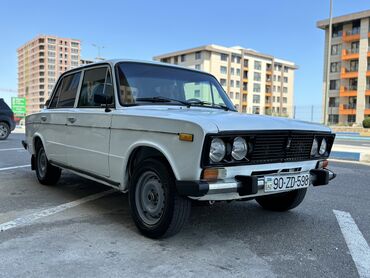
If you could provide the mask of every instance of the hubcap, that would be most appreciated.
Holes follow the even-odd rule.
[[[148,225],[154,225],[158,223],[163,213],[165,205],[165,193],[161,182],[157,174],[151,171],[147,171],[142,174],[139,179],[136,187],[135,194],[135,199],[138,213],[141,219]]]
[[[38,170],[39,174],[41,177],[45,177],[46,172],[47,168],[47,160],[46,155],[44,149],[41,149],[39,152],[38,159],[37,164],[38,162]]]
[[[0,138],[5,138],[5,136],[7,135],[7,131],[8,132],[6,127],[2,124],[0,124]]]

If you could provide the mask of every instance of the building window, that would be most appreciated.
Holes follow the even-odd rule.
[[[276,81],[276,75],[273,75],[273,81]]]
[[[253,103],[259,104],[260,102],[260,95],[253,95]]]
[[[201,52],[200,51],[195,53],[195,58],[196,60],[201,59]]]
[[[48,43],[53,44],[57,43],[56,42],[56,40],[52,38],[48,38]]]
[[[234,80],[230,80],[230,87],[234,87]]]
[[[331,63],[330,67],[330,71],[331,73],[335,73],[340,72],[341,62],[335,62]]]
[[[238,92],[235,93],[235,98],[238,99],[240,98],[240,93]]]
[[[288,77],[284,77],[283,80],[284,83],[287,83],[288,81]]]
[[[288,93],[288,88],[287,87],[283,87],[283,93]]]
[[[277,86],[277,92],[280,93],[281,93],[281,86]]]
[[[78,58],[78,55],[71,55],[71,59],[74,60],[78,60],[79,56]]]
[[[232,62],[240,64],[241,58],[241,57],[236,55],[232,55]]]
[[[258,106],[253,106],[252,109],[252,113],[255,114],[260,114],[260,107]]]
[[[240,81],[236,81],[236,88],[240,88]]]
[[[343,27],[342,24],[336,24],[338,25],[333,25],[332,35],[333,39],[335,37],[341,37],[342,35],[343,30],[342,32]]]
[[[233,99],[234,95],[233,92],[230,92],[229,94],[231,99]]]
[[[244,60],[244,67],[248,67],[248,60]]]
[[[333,56],[340,55],[342,46],[341,44],[335,44],[337,45],[332,45],[331,48],[331,55]]]
[[[348,115],[348,120],[347,118],[348,123],[355,123],[356,121],[356,115]]]
[[[235,69],[233,68],[231,68],[230,73],[231,75],[235,75]]]
[[[349,81],[349,90],[357,90],[357,85],[358,81],[357,78],[350,78]],[[339,87],[339,84],[338,85]]]
[[[71,46],[74,47],[78,47],[79,45],[79,43],[77,42],[71,42]]]
[[[261,81],[261,73],[255,72],[254,73],[254,81]]]
[[[261,62],[259,61],[254,61],[254,69],[257,70],[261,70]]]
[[[329,116],[328,120],[330,124],[338,124],[339,122],[339,115],[335,114],[329,114]]]
[[[282,65],[280,64],[274,64],[274,69],[277,71],[281,71],[282,69]]]
[[[254,83],[253,86],[253,92],[258,92],[258,94],[261,90],[261,85],[258,83]]]
[[[339,98],[335,97],[330,97],[329,100],[329,107],[338,107],[339,105]]]
[[[358,70],[358,60],[351,60],[350,63],[350,67],[349,71],[352,72],[357,72]]]
[[[226,79],[221,78],[220,80],[220,84],[223,86],[226,86]]]
[[[332,90],[339,90],[340,82],[340,80],[330,80],[330,84],[329,89]]]
[[[186,60],[186,55],[184,54],[180,56],[180,60],[181,62],[185,62]]]
[[[276,86],[274,84],[273,88],[273,92],[276,92]]]
[[[227,61],[228,59],[228,54],[220,53],[220,57],[221,61]]]
[[[287,73],[288,73],[289,69],[289,68],[285,66],[284,68],[284,72]]]
[[[53,51],[48,51],[48,56],[51,57],[55,57],[55,52]]]
[[[239,76],[240,76],[241,71],[238,67],[236,70],[236,75]]]
[[[287,103],[287,97],[283,97],[283,103]]]
[[[201,69],[201,65],[200,64],[196,64],[195,67],[196,70],[200,70]]]
[[[71,51],[71,53],[78,53],[79,52],[78,49],[72,48]]]
[[[281,76],[278,76],[277,80],[279,81],[277,82],[281,82]]]
[[[227,74],[227,67],[225,66],[220,66],[220,73],[223,74]]]

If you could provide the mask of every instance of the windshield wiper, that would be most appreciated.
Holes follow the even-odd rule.
[[[224,105],[220,104],[213,104],[209,102],[203,101],[189,101],[187,102],[191,105],[198,105],[208,107],[219,108],[224,110],[227,111],[231,110],[230,108]]]
[[[140,101],[151,102],[155,103],[156,102],[177,102],[182,104],[188,107],[191,105],[189,102],[176,99],[169,98],[160,96],[155,96],[157,97],[146,97],[136,98],[135,101]]]

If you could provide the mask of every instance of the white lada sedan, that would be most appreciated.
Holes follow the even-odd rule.
[[[61,75],[43,111],[28,116],[26,120],[26,140],[22,143],[31,155],[32,168],[41,184],[51,185],[57,183],[63,169],[128,193],[133,219],[140,231],[148,237],[157,238],[171,235],[179,231],[189,216],[192,202],[232,200],[256,200],[265,210],[286,211],[298,206],[305,197],[307,187],[325,185],[335,176],[327,167],[327,160],[335,137],[329,128],[320,125],[274,117],[238,113],[222,87],[212,75],[204,72],[158,63],[113,60],[88,65],[71,70]]]

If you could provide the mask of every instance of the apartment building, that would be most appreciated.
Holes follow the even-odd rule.
[[[325,31],[324,72],[324,88],[323,107],[325,107],[325,93],[327,82],[329,82],[329,89],[328,93],[326,118],[329,124],[359,124],[363,121],[364,117],[370,116],[370,17],[370,10],[332,18],[332,28],[331,43],[329,46],[329,20],[327,19],[317,22],[317,27]],[[328,81],[327,74],[328,66],[330,71]],[[328,59],[328,55],[330,55],[330,64],[327,63]]]
[[[163,62],[174,64],[208,72],[215,76],[219,81],[240,113],[248,113],[274,115],[293,117],[294,81],[294,72],[298,67],[292,62],[287,61],[249,49],[246,49],[238,46],[234,47],[225,47],[217,45],[207,45],[194,48],[156,56],[152,59]]]
[[[72,68],[79,66],[80,62],[80,40],[46,35],[40,35],[24,44],[24,45],[17,49],[18,59],[18,97],[26,97],[26,106],[27,114],[38,112],[43,108],[45,102],[48,98],[60,74]]]

